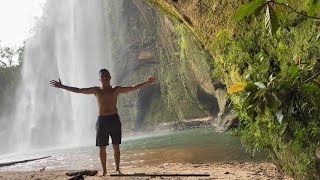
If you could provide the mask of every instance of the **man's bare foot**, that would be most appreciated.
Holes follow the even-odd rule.
[[[101,177],[106,175],[107,173],[107,171],[103,171],[99,172],[99,175],[97,175]]]
[[[123,174],[120,170],[116,170],[116,174]]]

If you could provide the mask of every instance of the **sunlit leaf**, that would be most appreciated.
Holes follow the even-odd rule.
[[[273,80],[277,79],[275,77],[274,78],[272,73],[269,77],[269,81],[267,85],[267,86],[271,86],[270,85],[273,81]]]
[[[283,117],[282,110],[279,110],[276,114],[277,119],[280,124],[281,124],[284,116]]]
[[[262,6],[264,6],[265,0],[255,0],[253,1],[248,3],[240,6],[237,10],[234,15],[234,17],[236,20],[240,20],[247,16],[251,15],[253,13],[259,8]]]
[[[288,124],[286,121],[285,123],[281,123],[280,129],[280,133],[282,136],[287,128]]]
[[[264,88],[266,88],[266,86],[261,82],[255,82],[254,84],[261,89]]]
[[[247,74],[245,77],[245,79],[249,81],[250,80],[252,80],[252,74]]]
[[[260,137],[261,136],[259,132],[255,132],[254,135],[256,137]]]
[[[261,63],[265,58],[265,53],[263,51],[259,52],[256,56],[257,58]]]
[[[265,21],[265,25],[270,34],[273,35],[275,34],[279,26],[278,19],[276,14],[274,10],[270,4],[268,3],[266,7],[267,7],[266,10]]]
[[[234,84],[229,87],[231,88],[228,88],[228,92],[232,92],[230,93],[235,92],[243,91],[245,88],[247,84],[243,82],[238,82],[234,83]]]
[[[281,51],[283,51],[287,49],[288,48],[284,43],[280,42],[279,42],[278,46]]]
[[[272,73],[269,77],[269,80],[270,82],[274,80],[275,78]]]

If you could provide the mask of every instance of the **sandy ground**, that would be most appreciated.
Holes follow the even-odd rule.
[[[181,164],[176,163],[172,164],[163,164],[159,166],[150,166],[134,167],[126,168],[121,170],[123,174],[135,173],[156,174],[208,174],[211,176],[203,177],[191,177],[177,176],[165,177],[155,176],[125,177],[114,177],[109,175],[116,173],[111,169],[105,177],[94,176],[84,176],[84,179],[92,180],[111,179],[139,179],[143,180],[148,179],[184,179],[203,179],[201,180],[210,179],[229,179],[234,180],[238,179],[241,180],[245,179],[274,180],[279,179],[291,180],[292,178],[287,177],[278,172],[276,166],[270,163],[255,163],[241,162],[239,163],[217,163],[191,164],[193,163]],[[49,179],[56,180],[68,179],[72,178],[64,174],[71,171],[52,171],[46,170],[42,171],[37,171],[28,172],[10,171],[0,171],[0,179],[11,179],[9,180],[18,179],[29,179],[38,180]]]

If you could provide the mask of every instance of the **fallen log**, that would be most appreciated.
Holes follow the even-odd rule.
[[[153,177],[160,176],[160,177],[164,176],[168,177],[173,176],[210,176],[210,174],[158,174],[160,173],[154,174],[138,173],[135,173],[131,174],[110,174],[110,176],[148,176]]]
[[[81,171],[77,171],[67,172],[66,175],[69,176],[81,176],[85,175],[88,176],[92,176],[96,175],[98,171],[96,170],[79,170]]]
[[[43,159],[48,158],[52,157],[51,156],[48,156],[39,158],[32,159],[28,159],[19,161],[15,161],[3,163],[0,163],[0,167],[12,166],[13,165],[21,163],[25,163],[29,162]]]

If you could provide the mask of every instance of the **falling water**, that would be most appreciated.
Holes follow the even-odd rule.
[[[65,147],[87,145],[95,145],[95,121],[97,114],[97,107],[94,95],[87,95],[71,93],[67,91],[50,87],[49,80],[60,78],[63,84],[78,87],[86,87],[99,86],[98,73],[101,68],[108,68],[114,76],[111,47],[112,37],[111,17],[106,16],[107,10],[112,10],[113,18],[112,23],[121,23],[121,8],[122,1],[116,0],[55,0],[46,2],[42,19],[37,25],[35,35],[26,42],[24,57],[23,61],[22,78],[17,91],[15,113],[0,120],[9,122],[7,130],[1,134],[2,144],[2,151],[25,151],[29,149]]]

